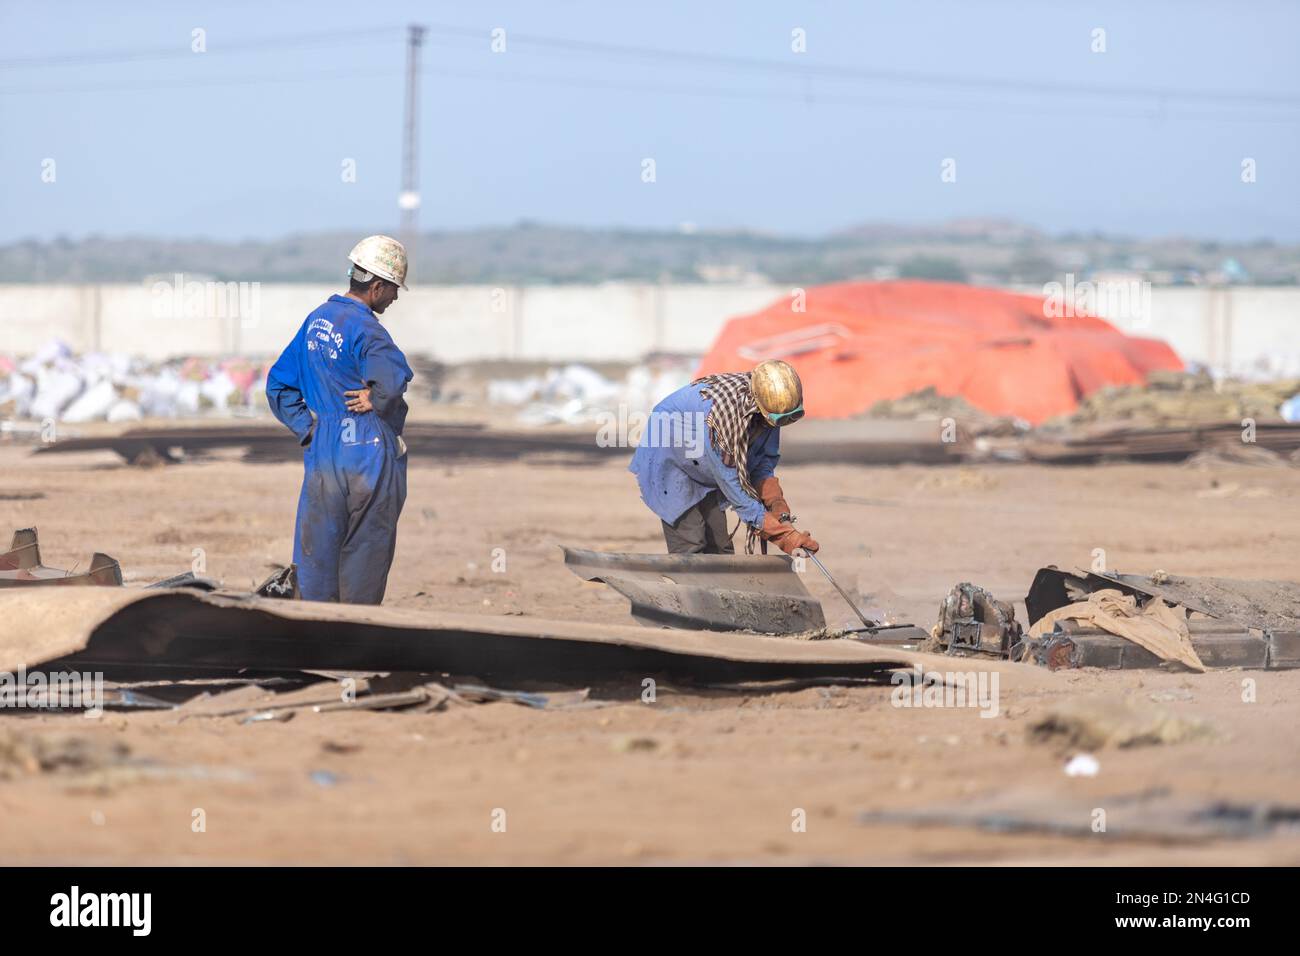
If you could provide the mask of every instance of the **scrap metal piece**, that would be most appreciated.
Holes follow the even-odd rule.
[[[1083,599],[1094,590],[1113,588],[1137,598],[1139,603],[1155,598],[1210,616],[1213,621],[1193,620],[1188,625],[1196,655],[1209,667],[1288,668],[1300,666],[1300,584],[1282,581],[1174,576],[1163,571],[1150,576],[1104,572],[1067,572],[1051,566],[1038,570],[1025,601],[1031,623],[1058,608]],[[1029,657],[1050,668],[1090,666],[1125,669],[1162,666],[1162,660],[1121,638],[1099,630],[1081,629],[1076,622],[1060,622],[1055,633],[1046,635],[1029,648]]]
[[[45,567],[41,561],[36,528],[16,530],[9,550],[0,555],[0,588],[21,588],[41,586],[122,586],[123,580],[120,565],[110,556],[97,552],[92,555],[89,571],[79,572]]]
[[[1036,662],[1051,669],[1090,667],[1110,669],[1146,669],[1162,667],[1169,663],[1142,647],[1121,637],[1097,628],[1082,627],[1073,621],[1063,621],[1059,630],[1046,635],[1031,645],[1031,654]],[[1189,622],[1192,647],[1207,667],[1240,667],[1250,669],[1262,669],[1272,666],[1295,666],[1270,664],[1271,642],[1242,628],[1215,622]]]
[[[253,593],[259,596],[299,599],[296,565],[289,565],[276,571],[257,586]],[[215,579],[197,575],[193,571],[188,571],[144,586],[148,589],[158,589],[191,588],[209,592],[223,589],[221,582]]]
[[[0,570],[27,570],[41,566],[37,530],[33,528],[21,529],[14,532],[9,550],[0,555]]]
[[[1082,667],[1082,657],[1072,637],[1066,634],[1053,633],[1029,645],[1029,651],[1035,662],[1052,670]]]
[[[792,559],[784,555],[673,555],[597,552],[563,546],[566,566],[583,580],[605,582],[630,600],[633,619],[650,626],[730,631],[747,630],[769,634],[790,634],[826,627],[821,604],[810,594],[792,567]]]
[[[1300,630],[1300,583],[1259,579],[1233,579],[1206,577],[1185,577],[1162,573],[1151,576],[1097,572],[1097,577],[1151,596],[1157,596],[1172,604],[1181,605],[1221,620],[1232,621],[1247,627],[1261,629]]]
[[[430,692],[424,688],[416,688],[408,691],[369,695],[347,701],[339,700],[315,705],[310,708],[315,712],[324,713],[345,711],[401,709],[428,702],[430,698]]]
[[[1095,586],[1090,585],[1084,572],[1074,574],[1050,565],[1037,571],[1025,599],[1028,622],[1030,626],[1052,611],[1084,598]]]
[[[109,681],[126,672],[164,674],[180,678],[285,674],[316,670],[475,675],[481,683],[517,689],[605,686],[608,681],[636,688],[647,675],[668,681],[767,681],[809,677],[867,677],[914,666],[941,667],[943,658],[851,640],[803,640],[701,630],[651,629],[639,626],[272,599],[187,589],[164,591],[123,588],[81,588],[58,596],[38,589],[0,594],[0,608],[7,625],[0,634],[0,672],[60,666],[103,672]],[[1003,688],[1052,688],[1059,678],[1032,666],[973,659],[963,662],[963,670],[999,670]]]
[[[934,632],[935,638],[946,653],[951,655],[978,654],[1003,658],[1009,657],[1013,646],[1019,643],[1022,637],[1022,630],[1010,603],[996,599],[988,590],[968,582],[962,582],[953,587],[942,603]]]
[[[296,565],[291,564],[276,571],[258,586],[254,593],[259,596],[295,600],[300,599],[300,593]]]
[[[1025,601],[1031,623],[1052,611],[1101,588],[1114,588],[1141,598],[1160,597],[1170,604],[1179,605],[1215,618],[1262,630],[1300,631],[1300,583],[1259,579],[1236,579],[1176,576],[1163,572],[1148,576],[1110,572],[1068,572],[1049,566],[1038,570]]]
[[[1300,630],[1294,631],[1275,631],[1266,633],[1266,638],[1269,643],[1269,666],[1279,668],[1300,667]]]
[[[869,627],[859,625],[844,629],[836,635],[877,645],[894,646],[905,648],[917,648],[931,638],[929,632],[922,628],[911,624],[883,624]]]
[[[106,709],[149,710],[171,710],[177,708],[175,703],[135,689],[126,687],[118,687],[110,688],[105,687],[101,704]]]
[[[451,689],[455,695],[467,701],[482,702],[506,701],[537,709],[556,709],[571,708],[594,703],[589,701],[590,689],[586,688],[567,692],[545,693],[505,690],[479,685],[457,684]]]
[[[1080,433],[1054,436],[1041,430],[1023,444],[1024,451],[1029,460],[1059,464],[1079,464],[1117,458],[1154,461],[1177,461],[1209,449],[1241,449],[1241,425],[1238,421],[1179,427],[1105,427]],[[1300,424],[1262,421],[1255,425],[1254,445],[1286,456],[1300,448]]]
[[[197,575],[192,571],[189,571],[146,585],[147,589],[163,589],[189,587],[204,591],[214,591],[220,587],[220,583],[213,579]]]

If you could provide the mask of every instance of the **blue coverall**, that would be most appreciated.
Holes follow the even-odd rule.
[[[662,520],[670,525],[715,490],[720,490],[724,499],[721,506],[733,508],[744,522],[755,527],[762,527],[765,510],[763,503],[747,494],[742,487],[736,467],[726,465],[713,445],[705,423],[713,401],[700,396],[700,385],[688,385],[665,397],[652,411],[629,468],[637,477],[642,499]],[[774,475],[779,458],[779,428],[762,427],[750,440],[746,463],[751,482],[755,486],[763,479]]]
[[[404,444],[399,440],[408,410],[403,394],[413,374],[404,355],[370,309],[355,299],[336,294],[309,315],[268,374],[267,395],[271,410],[303,444],[305,473],[297,511],[294,552],[301,595],[304,600],[381,604],[395,548],[397,524],[405,500],[407,464]],[[373,412],[355,414],[347,409],[345,391],[369,388]]]

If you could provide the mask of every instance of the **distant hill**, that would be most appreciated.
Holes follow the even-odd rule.
[[[992,219],[968,219],[932,226],[869,224],[818,238],[783,237],[744,231],[585,229],[522,222],[513,226],[421,234],[411,276],[419,284],[587,283],[620,280],[694,282],[764,280],[805,285],[860,278],[921,277],[1004,284],[1058,282],[1066,271],[1082,278],[1095,271],[1133,273],[1159,284],[1228,281],[1250,284],[1300,284],[1300,245],[1224,243],[1186,239],[1136,240],[1098,235],[1046,235],[1024,224]],[[0,276],[7,282],[80,282],[133,281],[180,272],[228,281],[335,282],[344,274],[346,253],[364,230],[352,232],[302,234],[269,241],[228,242],[127,237],[18,242],[0,246]]]

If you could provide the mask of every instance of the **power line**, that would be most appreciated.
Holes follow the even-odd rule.
[[[863,82],[993,91],[1016,95],[1043,94],[1113,98],[1147,98],[1163,104],[1197,101],[1300,108],[1300,95],[1249,91],[1232,91],[1031,81],[957,74],[933,74],[894,70],[853,68],[810,61],[796,64],[778,60],[584,40],[527,33],[508,33],[508,43],[536,47],[538,52],[559,52],[629,61],[669,63],[687,67],[749,71],[844,82]],[[258,38],[214,46],[211,53],[275,51],[341,42],[396,38],[405,28],[393,26],[362,30],[332,31]],[[0,60],[0,69],[119,63],[194,55],[186,45],[129,51],[97,52]],[[429,34],[453,40],[474,40],[486,45],[490,36],[483,30],[437,24],[425,28]]]
[[[1222,122],[1294,123],[1290,116],[1161,109],[1133,109],[1121,111],[1070,106],[1065,112],[1059,107],[950,100],[920,100],[898,96],[866,96],[828,93],[816,91],[762,90],[697,85],[682,86],[611,81],[604,77],[447,69],[423,69],[423,75],[479,81],[574,88],[597,94],[615,90],[624,92],[769,101],[801,102],[809,106],[839,105],[877,108],[889,106],[957,113],[975,112],[1056,117],[1069,120],[1084,117],[1162,121],[1203,120]],[[47,87],[17,87],[0,90],[0,96],[73,93],[78,94],[135,91],[166,91],[189,88],[286,84],[361,78],[397,77],[405,72],[399,69],[367,71],[336,71],[306,74],[297,72],[188,81],[154,80],[142,83]]]
[[[350,70],[307,73],[300,72],[252,75],[224,76],[219,78],[182,81],[155,78],[149,81],[140,81],[123,84],[98,84],[78,86],[46,87],[14,87],[0,90],[0,96],[25,95],[146,91],[165,92],[178,89],[258,85],[272,85],[280,83],[310,83],[318,81],[347,80],[360,78],[391,77],[401,75],[401,69],[358,71]]]
[[[1065,111],[1058,107],[1034,107],[1024,104],[982,103],[905,99],[895,96],[858,96],[807,91],[753,90],[695,85],[683,86],[626,83],[598,78],[538,74],[432,69],[425,73],[444,77],[502,82],[579,87],[598,94],[612,90],[706,97],[714,96],[758,100],[782,99],[814,106],[822,104],[860,105],[874,107],[889,106],[957,112],[992,112],[1052,116],[1064,119],[1092,116],[1153,120],[1197,119],[1227,121],[1293,123],[1294,118],[1278,115],[1266,116],[1235,113],[1193,113],[1183,110],[1177,111],[1144,109],[1121,112],[1070,107]]]
[[[159,59],[251,52],[275,51],[341,43],[369,42],[399,36],[403,27],[382,27],[369,29],[279,35],[226,43],[218,36],[213,42],[212,48],[201,54],[193,51],[189,43],[183,42],[169,46],[107,52],[91,51],[79,53],[16,58],[0,60],[0,69],[19,69],[125,63]]]
[[[1293,107],[1300,107],[1300,95],[1284,95],[1253,91],[1184,90],[1154,87],[1122,87],[1052,82],[1029,82],[1012,79],[950,74],[926,74],[907,71],[875,70],[818,64],[800,65],[769,59],[713,54],[510,32],[507,36],[508,42],[529,44],[566,52],[723,67],[838,79],[925,85],[957,86],[965,89],[976,87],[1013,92],[1065,93],[1075,95],[1145,97],[1173,100],[1201,99],[1205,100],[1270,102]],[[430,33],[453,37],[487,40],[485,33],[447,25],[434,25],[427,28]]]

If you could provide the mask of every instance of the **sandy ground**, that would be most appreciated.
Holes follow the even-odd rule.
[[[177,720],[175,713],[110,714],[99,721],[70,716],[0,717],[0,763],[6,734],[77,734],[100,744],[117,742],[177,773],[151,778],[86,779],[73,774],[12,773],[0,782],[0,863],[805,863],[1300,863],[1300,835],[1167,845],[1098,833],[1075,838],[860,823],[858,812],[948,804],[1016,791],[1050,803],[1112,800],[1156,787],[1192,797],[1295,802],[1300,778],[1300,672],[1086,672],[1063,676],[1059,691],[1003,691],[999,716],[984,720],[976,710],[897,708],[888,685],[730,695],[661,687],[657,700],[576,711],[536,711],[503,702],[428,714],[303,714],[290,722],[241,725],[230,718]],[[929,627],[948,587],[969,579],[1019,601],[1038,566],[1088,566],[1099,547],[1112,570],[1300,579],[1297,470],[1283,468],[1108,465],[1093,467],[790,467],[781,473],[788,495],[833,570],[858,586],[868,601]],[[416,459],[387,604],[625,623],[625,599],[564,570],[558,543],[608,550],[660,551],[663,539],[620,462],[587,468],[531,464],[445,466]],[[109,453],[36,457],[0,446],[0,530],[37,525],[47,565],[69,568],[101,549],[121,560],[129,584],[145,583],[203,562],[202,571],[235,587],[249,586],[290,557],[299,465],[247,465],[230,456],[155,469],[127,468]],[[1209,724],[1210,736],[1168,745],[1100,750],[1097,777],[1066,777],[1063,748],[1027,742],[1026,725],[1050,707],[1098,695],[1113,695]],[[851,615],[814,570],[806,581],[836,623]],[[868,498],[881,504],[836,503],[837,494]],[[1255,680],[1255,701],[1243,701],[1243,679]],[[507,565],[501,574],[490,567],[499,547]]]

